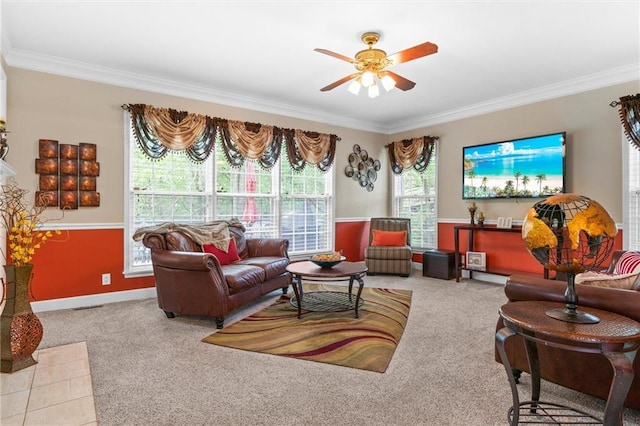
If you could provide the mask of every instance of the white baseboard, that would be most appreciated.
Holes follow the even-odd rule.
[[[507,276],[496,275],[480,271],[475,271],[474,269],[473,274],[473,279],[476,280],[494,283],[499,284],[506,285]],[[461,274],[461,278],[469,278],[469,270],[463,270]]]
[[[85,308],[110,303],[141,299],[152,298],[157,297],[156,288],[152,287],[150,288],[140,289],[98,294],[94,295],[82,296],[31,302],[31,307],[34,312],[41,312],[65,309]]]

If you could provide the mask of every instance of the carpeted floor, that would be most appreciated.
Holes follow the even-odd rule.
[[[98,424],[103,425],[327,425],[450,425],[473,426],[506,425],[511,396],[504,367],[494,361],[494,337],[499,308],[506,300],[501,285],[464,280],[459,283],[422,277],[417,270],[408,278],[377,276],[365,278],[366,286],[412,290],[411,308],[404,332],[385,374],[363,370],[232,349],[204,343],[200,340],[215,331],[214,322],[208,319],[188,317],[166,318],[154,299],[109,304],[92,309],[47,312],[39,314],[45,330],[41,348],[87,341]],[[542,396],[546,400],[578,407],[601,415],[604,402],[542,381]],[[281,294],[275,292],[229,318],[224,323],[229,325],[272,304]],[[624,425],[640,425],[640,411],[625,410]],[[525,400],[528,395],[529,375],[524,375],[519,387]]]
[[[411,290],[387,289],[365,287],[362,292],[362,298],[364,302],[359,310],[359,316],[355,319],[353,309],[341,310],[333,312],[303,311],[301,318],[297,319],[297,312],[290,303],[291,294],[283,296],[270,306],[204,338],[203,342],[239,349],[331,364],[380,372],[386,370],[404,330],[410,308]],[[306,297],[317,295],[343,300],[350,306],[345,298],[348,290],[346,286],[325,285],[305,285]],[[327,306],[331,308],[336,306],[335,300]]]

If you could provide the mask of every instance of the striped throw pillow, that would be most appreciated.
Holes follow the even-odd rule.
[[[636,273],[640,272],[640,252],[629,251],[622,254],[615,266],[614,270],[614,274],[629,274]]]

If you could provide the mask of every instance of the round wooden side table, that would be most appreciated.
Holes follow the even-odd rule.
[[[580,424],[602,424],[606,426],[622,426],[622,408],[634,376],[632,363],[625,353],[639,350],[640,342],[640,323],[621,315],[589,307],[580,306],[581,310],[596,315],[601,320],[595,324],[576,324],[555,319],[546,315],[547,310],[564,307],[562,303],[539,301],[520,301],[507,303],[500,308],[499,312],[505,327],[498,331],[495,336],[497,349],[508,376],[513,398],[513,404],[509,411],[508,417],[510,426],[518,425],[523,414],[537,417],[536,423],[557,424],[557,420],[544,421],[546,406],[556,409],[567,409],[574,412],[577,416],[589,417],[598,423],[585,422]],[[592,353],[600,353],[608,359],[614,371],[614,375],[605,409],[603,421],[583,412],[556,404],[540,401],[540,369],[536,344],[542,344],[573,351]],[[531,373],[531,401],[520,402],[517,387],[505,349],[506,339],[518,334],[524,339]]]

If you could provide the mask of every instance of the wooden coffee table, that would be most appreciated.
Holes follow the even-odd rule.
[[[344,261],[330,268],[322,268],[309,261],[301,261],[289,264],[285,269],[293,275],[293,286],[295,297],[291,299],[291,304],[297,308],[297,314],[300,319],[302,309],[313,311],[342,311],[354,309],[356,319],[359,315],[358,310],[363,301],[361,295],[364,284],[363,278],[368,270],[364,263]],[[333,291],[318,291],[303,293],[302,279],[309,281],[331,282],[338,281],[349,281],[348,293]],[[352,290],[355,280],[359,285],[354,304],[352,298]]]

